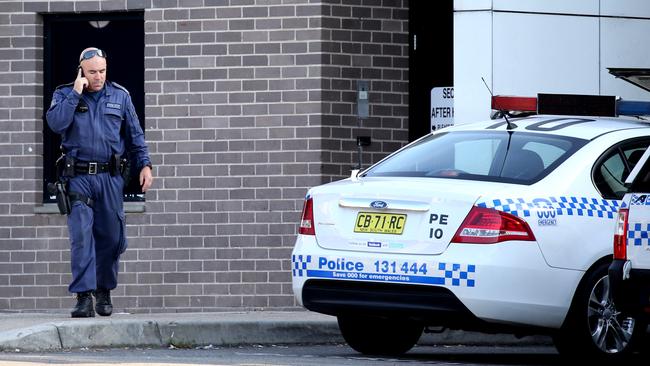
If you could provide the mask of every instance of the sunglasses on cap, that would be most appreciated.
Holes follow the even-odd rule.
[[[87,51],[82,54],[80,59],[79,62],[93,58],[94,56],[98,56],[104,58],[106,58],[106,53],[100,49],[92,49]]]

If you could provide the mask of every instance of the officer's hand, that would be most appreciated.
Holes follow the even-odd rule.
[[[150,188],[153,182],[153,177],[151,169],[149,166],[144,166],[146,167],[143,167],[140,173],[139,178],[140,185],[142,186],[142,191],[145,192]]]
[[[89,83],[88,79],[83,76],[82,73],[82,69],[83,68],[79,67],[77,77],[74,83],[73,89],[79,94],[82,94],[83,90],[89,85]]]

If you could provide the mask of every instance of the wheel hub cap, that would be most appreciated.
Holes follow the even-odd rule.
[[[609,292],[609,282],[607,276],[603,276],[593,287],[589,298],[588,313],[589,326],[594,344],[602,351],[606,353],[617,353],[626,350],[632,335],[634,328],[635,320],[620,313],[610,299]]]

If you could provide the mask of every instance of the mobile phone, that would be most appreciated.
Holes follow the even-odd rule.
[[[81,77],[85,77],[83,70],[83,69],[80,64],[77,68],[77,75],[75,75],[75,78],[78,74],[80,70],[81,72]]]

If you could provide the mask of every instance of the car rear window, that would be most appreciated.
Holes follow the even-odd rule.
[[[383,160],[365,172],[363,176],[391,176],[466,179],[525,184],[532,184],[547,175],[587,142],[586,140],[556,135],[501,131],[457,131],[428,135]]]

